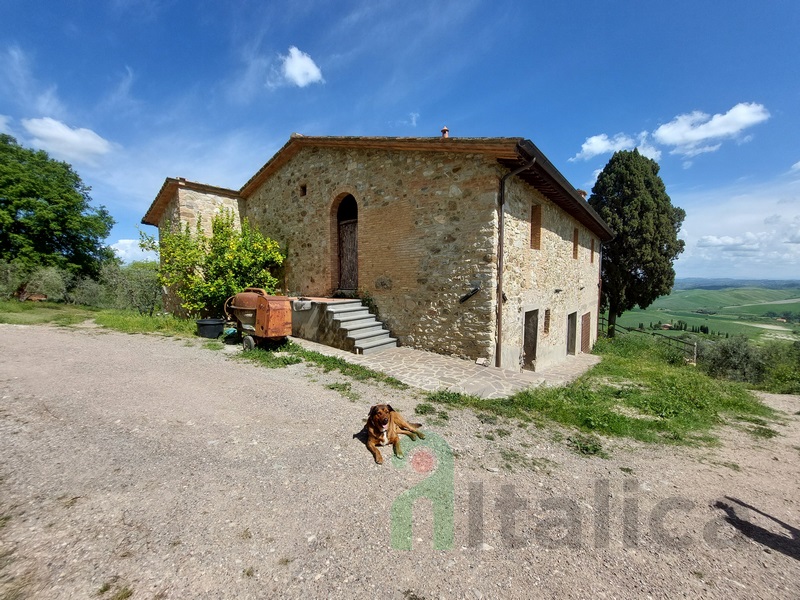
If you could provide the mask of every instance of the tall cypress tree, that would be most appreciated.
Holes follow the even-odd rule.
[[[645,157],[635,150],[615,153],[598,177],[588,202],[617,234],[614,240],[604,246],[601,269],[602,283],[601,305],[609,312],[609,336],[613,336],[617,317],[638,305],[642,309],[646,308],[657,298],[670,293],[675,277],[673,262],[684,249],[684,242],[677,237],[686,212],[672,204],[659,173],[659,167],[656,161]]]

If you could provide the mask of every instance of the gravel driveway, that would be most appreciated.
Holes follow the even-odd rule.
[[[721,445],[713,448],[654,447],[626,441],[603,440],[610,458],[582,457],[568,449],[569,431],[480,418],[468,411],[448,410],[446,415],[414,416],[420,394],[350,381],[355,401],[325,386],[349,380],[304,364],[271,370],[233,359],[229,352],[207,349],[201,341],[114,333],[93,328],[0,326],[0,598],[398,598],[800,598],[800,397],[768,396],[765,400],[786,413],[777,437],[762,440],[731,426],[719,430]],[[452,471],[440,446],[409,447],[402,469],[388,460],[376,466],[362,442],[355,438],[371,403],[388,402],[453,450]],[[432,496],[413,505],[413,536],[404,540],[400,526],[405,490],[420,489],[439,476]],[[447,500],[452,499],[452,546],[448,537]],[[411,543],[412,550],[393,549],[392,540]]]

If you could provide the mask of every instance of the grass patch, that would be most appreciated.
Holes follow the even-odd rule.
[[[764,426],[758,425],[754,425],[756,426],[744,428],[748,433],[754,437],[762,439],[770,439],[779,435],[779,433],[773,429]]]
[[[29,325],[46,324],[53,324],[66,326],[77,324],[96,317],[101,311],[94,308],[49,302],[22,302],[15,300],[2,300],[0,304],[0,323]]]
[[[517,451],[510,449],[501,449],[500,454],[503,464],[503,469],[514,472],[516,468],[522,468],[535,471],[541,471],[550,474],[556,463],[545,458],[537,458],[524,455]]]
[[[578,433],[567,438],[568,445],[577,453],[583,456],[598,456],[602,458],[608,458],[607,454],[603,449],[601,440],[596,435]]]
[[[360,396],[356,391],[352,390],[352,384],[349,382],[340,383],[339,382],[335,383],[332,383],[325,386],[328,389],[339,392],[342,396],[354,402],[360,398]]]
[[[436,412],[437,409],[432,404],[426,403],[419,403],[415,409],[415,414],[422,415],[432,414]]]
[[[290,365],[301,363],[302,359],[298,357],[280,352],[256,348],[252,350],[245,350],[238,354],[232,355],[235,360],[243,360],[257,363],[260,366],[268,368],[283,368]]]
[[[225,347],[224,343],[218,340],[209,340],[203,343],[203,347],[208,350],[219,351],[223,350]]]
[[[125,600],[133,595],[133,590],[126,586],[116,592],[115,594],[111,596],[111,600]]]
[[[126,333],[159,333],[164,335],[182,337],[190,337],[195,336],[197,327],[194,320],[178,318],[171,315],[160,314],[152,316],[142,315],[132,311],[106,309],[97,312],[94,318],[95,323],[103,327]]]
[[[427,401],[448,406],[472,408],[481,422],[494,425],[499,417],[537,422],[543,419],[588,433],[617,437],[626,437],[649,443],[662,442],[680,444],[708,444],[717,441],[711,432],[714,427],[724,422],[725,418],[773,421],[777,414],[761,402],[741,384],[711,378],[694,367],[672,361],[667,348],[646,336],[621,336],[612,340],[600,339],[595,347],[595,352],[603,356],[603,361],[574,383],[560,388],[533,388],[506,398],[488,399],[447,391],[439,391],[426,394]],[[629,409],[624,415],[620,407]]]
[[[306,349],[290,340],[279,348],[285,352],[304,361],[322,368],[324,372],[339,371],[344,375],[358,381],[370,381],[382,383],[397,389],[406,390],[408,386],[395,378],[362,366],[350,363],[340,358],[326,355]]]

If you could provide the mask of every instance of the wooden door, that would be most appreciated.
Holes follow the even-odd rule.
[[[339,221],[339,289],[344,290],[356,290],[358,286],[358,251],[357,228],[357,220]]]
[[[591,313],[587,313],[582,316],[581,327],[581,340],[580,349],[582,353],[590,353],[591,337]]]
[[[567,354],[572,355],[576,354],[577,323],[577,313],[572,313],[568,315],[567,332]]]
[[[536,356],[538,337],[538,310],[534,310],[525,312],[524,319],[523,350],[523,369],[534,371],[535,367]]]

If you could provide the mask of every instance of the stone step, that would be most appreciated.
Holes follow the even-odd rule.
[[[365,310],[365,308],[360,301],[349,301],[333,304],[327,305],[327,312],[337,315],[350,312]]]
[[[338,323],[340,328],[345,328],[349,327],[351,323],[366,321],[370,321],[377,322],[374,315],[365,310],[361,312],[346,313],[342,315],[334,315],[334,322]]]
[[[386,337],[373,338],[363,343],[357,343],[355,347],[356,353],[363,354],[369,354],[379,352],[391,348],[397,347],[397,340],[389,336],[387,331]]]
[[[390,333],[380,324],[377,324],[372,327],[366,327],[354,330],[349,330],[346,337],[357,342]]]
[[[383,327],[383,324],[372,316],[370,318],[366,318],[362,320],[348,322],[344,324],[340,324],[340,329],[346,330],[349,337],[349,333],[377,326]]]

